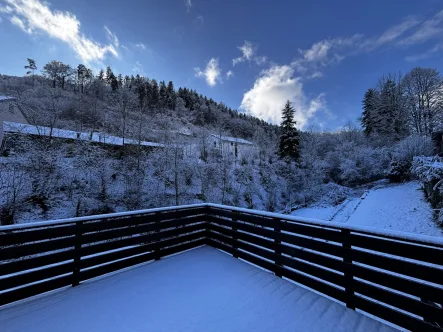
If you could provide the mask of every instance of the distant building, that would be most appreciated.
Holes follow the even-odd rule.
[[[16,101],[16,98],[12,97],[4,96],[0,95],[0,152],[4,150],[7,143],[5,136],[4,126],[4,122],[12,122],[20,124],[28,124],[28,121],[19,108]]]
[[[237,159],[250,154],[255,150],[255,145],[251,142],[240,138],[225,136],[221,135],[211,134],[209,138],[209,147],[219,150],[223,155],[233,156]]]

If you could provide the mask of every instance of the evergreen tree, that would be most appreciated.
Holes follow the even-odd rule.
[[[123,78],[122,74],[119,74],[117,78],[118,86],[120,88],[124,87],[123,86]]]
[[[33,85],[34,87],[34,74],[36,69],[37,71],[37,68],[35,60],[28,58],[27,57],[28,65],[24,66],[25,69],[29,69],[28,70],[26,73],[28,76],[32,74],[32,79]]]
[[[79,64],[77,68],[77,81],[80,86],[80,90],[83,95],[84,92],[84,84],[88,74],[88,70],[83,64]]]
[[[175,110],[176,106],[176,96],[174,88],[173,83],[172,81],[169,81],[167,88],[167,107],[172,110]]]
[[[114,75],[112,70],[109,65],[106,69],[106,83],[109,85],[111,85],[112,81],[115,77],[115,75]]]
[[[162,81],[160,82],[159,93],[159,107],[163,109],[167,107],[167,89],[164,81]]]
[[[97,75],[98,80],[103,82],[105,77],[105,74],[102,68],[99,72],[98,77]]]
[[[370,136],[373,131],[373,119],[377,110],[377,92],[373,89],[368,89],[365,94],[363,101],[363,111],[361,120],[361,124],[364,132],[366,136]]]
[[[151,82],[151,108],[155,108],[159,106],[159,89],[157,81],[154,78]]]
[[[281,133],[279,141],[279,148],[278,153],[281,159],[285,159],[288,161],[298,161],[300,156],[299,147],[300,149],[300,140],[299,133],[296,127],[296,122],[294,118],[294,109],[290,101],[288,100],[282,112],[282,116],[283,120],[280,127]]]

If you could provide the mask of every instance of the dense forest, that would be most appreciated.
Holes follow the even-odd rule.
[[[162,206],[204,202],[212,202],[271,211],[287,212],[311,204],[337,204],[350,196],[357,195],[373,182],[385,178],[395,181],[403,181],[411,178],[410,167],[413,157],[419,155],[433,155],[431,136],[442,121],[442,77],[436,69],[415,68],[405,75],[391,74],[381,78],[374,88],[368,89],[363,98],[361,119],[348,123],[336,132],[324,132],[310,126],[299,132],[293,118],[294,110],[289,102],[282,110],[283,122],[279,127],[239,112],[185,87],[175,88],[173,82],[160,82],[146,77],[115,75],[110,67],[95,74],[82,63],[75,68],[57,61],[48,62],[40,71],[33,59],[28,59],[25,77],[0,75],[0,95],[13,96],[30,123],[36,126],[112,134],[127,139],[162,143],[163,149],[147,150],[138,145],[123,145],[122,149],[112,150],[82,141],[60,142],[49,136],[36,139],[19,134],[13,153],[0,157],[0,191],[1,223],[7,223],[78,216]],[[221,154],[208,145],[207,138],[210,133],[246,139],[254,143],[255,148],[240,157]],[[183,155],[183,147],[190,144],[197,147],[198,154],[190,156]]]

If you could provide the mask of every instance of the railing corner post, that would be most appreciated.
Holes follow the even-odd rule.
[[[80,271],[81,253],[82,241],[83,225],[83,221],[77,221],[75,225],[76,226],[75,230],[74,251],[73,271],[72,278],[72,287],[78,286],[80,283]]]
[[[356,309],[354,301],[354,287],[353,272],[352,263],[353,265],[352,256],[352,250],[350,234],[350,229],[341,229],[342,237],[343,235],[342,242],[343,252],[344,272],[344,276],[346,299],[346,307],[354,310]]]
[[[281,257],[282,253],[281,248],[281,222],[283,222],[279,219],[273,219],[274,225],[274,237],[275,247],[274,251],[275,255],[275,263],[276,267],[274,272],[276,276],[282,278],[282,268]]]

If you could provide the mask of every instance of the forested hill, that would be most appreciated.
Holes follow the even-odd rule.
[[[172,81],[165,83],[137,75],[131,76],[115,75],[109,66],[95,75],[81,63],[75,68],[57,61],[52,61],[44,65],[42,70],[38,70],[36,64],[29,58],[28,75],[24,77],[0,75],[0,94],[17,97],[24,113],[35,124],[81,131],[98,130],[125,137],[131,137],[131,130],[142,120],[150,140],[156,140],[155,131],[167,129],[172,132],[181,132],[197,136],[202,132],[217,133],[257,141],[275,142],[278,127],[259,119],[239,112],[185,87],[176,90]]]

